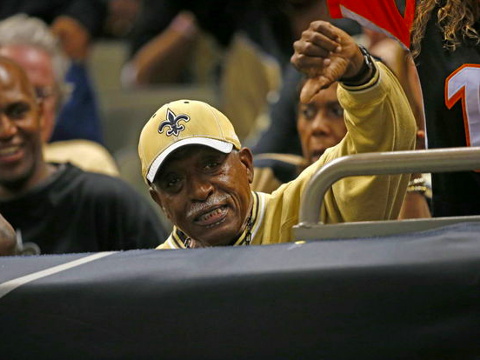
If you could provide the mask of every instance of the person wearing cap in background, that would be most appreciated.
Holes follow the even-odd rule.
[[[348,133],[338,145],[329,149],[314,163],[306,169],[294,180],[271,194],[252,192],[250,187],[253,177],[252,152],[242,147],[229,120],[220,112],[206,103],[189,100],[180,100],[163,105],[147,122],[140,136],[138,150],[142,165],[142,173],[148,185],[151,196],[175,226],[167,241],[160,245],[159,249],[190,248],[227,245],[258,245],[292,241],[291,228],[297,223],[301,196],[312,175],[326,163],[343,155],[367,152],[409,150],[414,149],[416,129],[414,116],[397,78],[382,64],[377,63],[344,32],[327,22],[313,22],[294,45],[295,53],[291,62],[309,77],[301,95],[302,101],[307,101],[322,89],[338,79],[341,83],[338,92],[340,102],[344,108]],[[405,175],[350,177],[340,180],[327,192],[319,220],[325,223],[388,219],[395,219],[398,215],[410,176]]]

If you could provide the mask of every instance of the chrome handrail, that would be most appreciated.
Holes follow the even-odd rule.
[[[351,176],[414,173],[450,172],[480,169],[480,147],[464,147],[460,148],[452,148],[406,151],[387,152],[356,154],[338,158],[326,164],[312,176],[302,196],[298,225],[305,226],[319,223],[320,211],[325,193],[335,182],[344,177]]]

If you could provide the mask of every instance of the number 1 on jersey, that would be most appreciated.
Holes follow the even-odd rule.
[[[445,81],[445,103],[449,110],[460,100],[462,101],[462,106],[467,146],[480,146],[480,64],[464,64],[452,73]]]

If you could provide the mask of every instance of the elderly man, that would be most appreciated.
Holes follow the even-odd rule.
[[[327,162],[344,155],[363,152],[409,150],[415,148],[415,120],[402,88],[392,73],[383,65],[374,61],[365,50],[358,47],[350,36],[326,22],[313,22],[294,45],[296,52],[291,61],[311,78],[302,91],[301,98],[306,102],[322,89],[339,79],[339,100],[345,110],[345,119],[348,133],[339,144],[325,151],[322,156],[295,179],[271,195],[250,191],[253,176],[252,155],[249,149],[242,147],[229,120],[217,110],[205,103],[187,100],[181,100],[164,105],[152,116],[141,133],[139,147],[143,175],[150,186],[151,196],[160,206],[175,226],[169,239],[159,247],[163,249],[232,245],[257,245],[292,241],[291,227],[298,222],[298,212],[301,195],[313,174]],[[337,182],[326,195],[321,212],[321,220],[326,223],[369,220],[392,219],[397,218],[410,175],[350,177]]]
[[[105,175],[85,172],[70,164],[47,163],[43,160],[41,132],[43,118],[41,100],[37,99],[33,88],[22,68],[10,59],[0,57],[0,212],[16,231],[22,242],[35,243],[42,253],[86,252],[143,248],[151,248],[166,236],[155,212],[144,199],[126,184],[119,179]]]
[[[104,147],[95,142],[78,138],[69,140],[50,142],[57,124],[58,114],[69,96],[68,85],[65,80],[67,68],[69,64],[56,38],[47,25],[40,19],[27,16],[23,14],[19,14],[4,20],[0,22],[0,55],[10,58],[22,66],[26,72],[36,91],[38,96],[42,98],[44,121],[42,129],[42,137],[44,141],[44,156],[47,161],[54,162],[70,162],[87,171],[98,172],[118,177],[119,173],[114,159]],[[74,101],[81,105],[83,111],[88,112],[88,103],[79,94],[74,92],[73,95]],[[84,130],[94,130],[86,121],[83,125]]]

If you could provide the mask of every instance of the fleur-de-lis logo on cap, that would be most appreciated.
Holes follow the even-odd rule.
[[[178,123],[182,120],[186,122],[190,120],[189,116],[188,116],[184,114],[178,115],[178,116],[169,109],[167,109],[167,119],[161,123],[158,129],[158,133],[163,133],[165,127],[170,127],[170,128],[166,133],[167,136],[178,136],[179,133],[185,129],[185,126]]]

